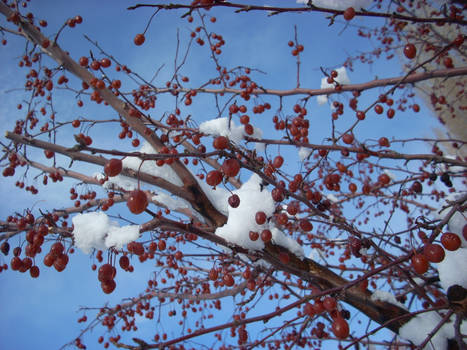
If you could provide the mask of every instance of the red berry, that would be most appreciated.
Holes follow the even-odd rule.
[[[446,232],[441,237],[441,242],[444,248],[448,250],[453,251],[457,250],[461,245],[461,240],[457,234]]]
[[[226,274],[223,276],[223,280],[225,284],[225,285],[230,287],[234,285],[234,280],[232,276],[230,275],[232,274]]]
[[[424,255],[420,254],[415,254],[412,258],[411,263],[412,261],[412,266],[414,269],[418,274],[422,274],[426,272],[428,269],[429,265],[428,261]]]
[[[377,114],[382,114],[383,112],[383,108],[380,104],[376,104],[378,105],[375,105],[374,109]]]
[[[207,174],[206,179],[207,184],[211,186],[215,186],[221,183],[223,177],[221,172],[217,170],[212,170]]]
[[[164,251],[166,248],[166,242],[163,240],[159,240],[158,244],[158,248],[160,251]]]
[[[273,165],[276,169],[281,167],[282,166],[284,161],[283,157],[279,155],[280,156],[276,156],[273,161]]]
[[[240,203],[240,199],[238,195],[236,194],[234,194],[228,198],[228,202],[231,207],[236,208],[238,207]]]
[[[384,137],[381,137],[378,141],[379,145],[382,147],[389,147],[390,145],[388,138]]]
[[[258,232],[252,231],[251,232],[250,230],[249,235],[250,240],[254,241],[258,240],[259,236]]]
[[[130,195],[127,201],[127,205],[130,211],[135,214],[139,214],[143,212],[146,208],[148,205],[148,200],[146,195],[144,191],[139,190],[135,190],[130,193]]]
[[[111,63],[110,59],[106,58],[102,58],[100,61],[100,65],[104,68],[110,67]]]
[[[425,245],[423,252],[428,261],[432,262],[437,263],[441,262],[443,260],[445,256],[445,252],[441,245],[432,243],[430,244]]]
[[[65,269],[69,259],[67,254],[61,254],[60,256],[56,258],[53,264],[56,270],[59,272],[63,271]]]
[[[22,265],[22,261],[19,257],[15,256],[14,256],[11,261],[10,264],[11,269],[14,271],[16,271],[20,269]]]
[[[209,279],[213,281],[216,281],[218,278],[218,272],[216,268],[212,268],[209,273]]]
[[[104,171],[106,175],[112,177],[116,176],[121,173],[122,169],[122,162],[120,159],[112,158],[106,163],[104,167]]]
[[[297,203],[292,202],[287,205],[287,212],[288,214],[293,216],[297,214],[299,209]]]
[[[215,138],[213,142],[213,147],[216,149],[221,150],[227,148],[229,141],[227,137],[223,136],[219,136]]]
[[[340,317],[337,317],[332,324],[332,330],[335,336],[340,339],[344,339],[348,337],[349,335],[349,326],[347,322],[347,321]]]
[[[350,7],[346,9],[343,14],[344,19],[348,21],[352,20],[355,16],[355,11],[353,7]]]
[[[54,152],[50,150],[45,150],[44,153],[46,157],[47,158],[49,159],[54,157]]]
[[[300,229],[306,232],[311,231],[313,229],[313,225],[306,219],[301,219],[299,222]]]
[[[311,303],[307,303],[305,305],[304,304],[303,313],[311,317],[315,316],[314,315],[314,311],[313,306]]]
[[[265,223],[267,218],[266,214],[262,211],[260,211],[256,213],[255,216],[256,223],[259,225],[261,225]]]
[[[283,200],[284,200],[285,195],[283,190],[280,188],[275,187],[271,192],[271,195],[274,201],[279,202],[280,202]]]
[[[0,247],[1,252],[5,255],[8,255],[10,248],[10,246],[8,242],[3,242]]]
[[[45,266],[50,267],[52,266],[54,262],[56,257],[53,254],[49,253],[44,256],[43,262]]]
[[[411,189],[416,193],[421,193],[423,189],[423,188],[422,184],[418,181],[416,181],[412,184]]]
[[[324,297],[323,304],[324,308],[328,311],[332,311],[332,310],[336,309],[337,305],[335,298],[331,297],[326,297],[325,299]]]
[[[93,61],[92,61],[90,65],[91,69],[95,70],[99,70],[100,66],[101,66],[99,62],[100,61],[95,60]]]
[[[391,179],[390,178],[386,173],[382,173],[384,174],[380,174],[378,178],[378,182],[383,185],[385,185],[389,184]]]
[[[245,124],[244,129],[245,133],[248,135],[252,135],[254,133],[254,129],[252,125],[250,124]]]
[[[79,64],[84,67],[87,67],[88,65],[89,60],[88,59],[88,58],[84,56],[79,59]]]
[[[411,59],[415,58],[417,52],[416,48],[414,44],[407,44],[404,48],[403,53],[404,51],[404,55],[409,59]]]
[[[127,270],[130,264],[130,262],[128,256],[124,255],[120,257],[119,262],[120,267],[124,270]]]
[[[342,138],[343,142],[346,144],[352,144],[354,140],[354,135],[352,134],[344,134]]]
[[[240,170],[240,164],[238,160],[233,158],[231,158],[225,160],[221,167],[221,169],[225,176],[229,177],[233,177],[237,176]]]
[[[325,310],[323,304],[320,300],[316,300],[314,304],[313,305],[313,309],[315,314],[320,314]]]
[[[448,56],[444,58],[443,63],[446,68],[452,68],[454,67],[453,64],[452,58]]]
[[[116,282],[112,279],[109,280],[101,283],[101,287],[104,293],[109,294],[113,292],[115,290],[116,286]]]
[[[248,115],[242,115],[240,118],[240,123],[244,125],[249,124],[250,119]]]
[[[55,258],[56,258],[62,255],[64,251],[64,247],[62,243],[60,242],[56,242],[51,246],[49,254],[53,255],[54,257]]]
[[[145,41],[145,36],[142,34],[137,34],[134,39],[134,41],[135,45],[139,46],[143,44]]]
[[[127,244],[127,247],[128,251],[134,254],[139,256],[141,255],[145,252],[143,244],[139,242],[131,242]]]
[[[261,232],[261,240],[266,243],[272,240],[272,234],[270,230],[266,229]]]
[[[30,271],[30,276],[33,278],[37,278],[39,276],[40,272],[39,267],[37,266],[32,266],[29,271]]]
[[[100,267],[98,271],[98,280],[101,282],[105,282],[114,278],[114,269],[112,265],[107,263],[100,266]]]

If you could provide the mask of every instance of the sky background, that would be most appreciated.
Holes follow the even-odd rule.
[[[126,297],[136,295],[144,288],[153,268],[148,264],[135,264],[135,273],[118,272],[116,291],[109,296],[102,293],[95,272],[91,271],[93,258],[77,251],[64,272],[59,273],[42,265],[43,254],[39,256],[41,273],[40,279],[31,279],[27,273],[23,276],[9,270],[0,274],[0,349],[57,349],[75,338],[83,326],[75,321],[84,314],[77,311],[81,306],[98,307],[108,302],[114,304]],[[302,15],[286,14],[269,17],[264,13],[235,14],[227,9],[211,11],[218,19],[215,24],[209,24],[210,29],[222,35],[226,42],[220,59],[223,65],[230,67],[241,65],[259,69],[267,74],[254,73],[253,77],[265,87],[287,89],[295,87],[297,66],[286,43],[294,38],[294,25],[297,29],[299,42],[305,46],[301,59],[301,83],[303,87],[318,88],[322,77],[320,68],[339,68],[348,56],[372,50],[374,44],[355,35],[355,28],[338,21],[331,27],[323,14]],[[84,1],[32,0],[28,8],[36,17],[48,20],[48,27],[42,31],[52,35],[66,19],[79,14],[83,17],[83,23],[72,30],[67,28],[61,33],[59,43],[75,59],[88,54],[90,49],[100,58],[99,51],[85,39],[84,34],[99,43],[104,50],[147,79],[151,78],[161,65],[165,65],[155,80],[160,87],[171,77],[178,30],[182,49],[186,44],[192,25],[179,18],[182,12],[161,12],[154,18],[146,35],[146,42],[140,48],[133,45],[134,35],[143,31],[152,12],[149,8],[129,12],[126,8],[136,2],[119,0]],[[16,119],[24,115],[24,110],[18,111],[15,106],[24,98],[19,89],[23,86],[27,70],[18,67],[17,57],[22,55],[25,49],[23,41],[7,35],[8,45],[0,47],[0,131],[12,130]],[[69,181],[49,186],[46,192],[38,180],[36,185],[41,191],[38,196],[31,196],[27,191],[15,189],[14,183],[18,178],[2,178],[0,182],[0,195],[4,199],[0,205],[0,216],[4,218],[27,207],[52,209],[70,205],[67,193],[70,185]],[[384,118],[371,118],[355,131],[358,138],[376,140],[382,136],[411,137],[416,129],[419,136],[431,136],[431,127],[439,125],[424,107],[419,115],[397,113],[397,123]],[[86,106],[78,109],[73,92],[58,91],[53,99],[60,120],[72,120],[79,116],[102,118],[117,118],[112,110],[84,100]],[[400,75],[402,70],[398,60],[387,61],[383,58],[372,65],[356,64],[348,74],[352,83],[358,83],[373,79]],[[190,77],[194,85],[214,75],[214,65],[208,58],[207,48],[194,45],[182,72]],[[312,122],[310,142],[321,142],[329,133],[329,105],[318,106],[314,97],[308,107]],[[195,99],[189,111],[198,122],[215,117],[216,113],[207,99]],[[99,137],[99,147],[114,147],[119,127],[101,129],[98,125],[91,133],[95,140]],[[152,113],[159,117],[172,107],[170,97],[161,97],[157,102],[159,107]],[[274,134],[270,124],[272,113],[255,120],[256,125]],[[376,89],[359,100],[362,106],[372,101],[382,90]],[[89,350],[97,347],[91,340],[102,333],[100,329],[84,338]],[[292,168],[300,165],[294,150],[286,160],[286,165]],[[139,322],[140,334],[150,334],[154,331],[149,322]],[[404,151],[417,152],[428,151],[426,145],[419,143]],[[344,130],[354,119],[346,118],[338,121],[338,130]],[[100,169],[78,163],[79,170],[86,170],[91,174]],[[285,4],[285,1],[262,1],[268,4]],[[271,101],[277,107],[277,99],[262,98],[263,101]],[[0,257],[0,264],[9,263],[9,258]],[[163,323],[167,331],[171,328],[171,320]],[[18,241],[15,236],[10,242],[12,249]],[[291,106],[299,99],[292,99],[285,102]],[[357,20],[351,23],[358,26],[364,23]],[[73,145],[73,140],[64,140],[65,144]],[[120,146],[128,149],[129,140]],[[339,100],[347,102],[348,97],[341,96]],[[2,16],[0,25],[7,25]],[[295,1],[287,1],[293,7]]]

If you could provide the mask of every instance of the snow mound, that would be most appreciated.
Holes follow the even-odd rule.
[[[227,137],[231,141],[238,144],[243,138],[246,134],[243,126],[237,126],[234,121],[226,117],[218,118],[206,121],[202,123],[199,128],[200,132],[208,135],[223,136]],[[262,139],[262,131],[254,126],[253,134],[248,136],[258,139]],[[257,147],[264,147],[264,145],[262,144]]]
[[[237,208],[227,207],[228,219],[226,224],[218,228],[215,233],[229,242],[237,244],[247,249],[254,250],[260,250],[264,249],[264,243],[260,238],[253,242],[248,235],[250,231],[261,233],[262,230],[269,229],[272,234],[272,240],[274,243],[284,247],[302,259],[304,255],[302,247],[294,240],[286,235],[272,224],[268,222],[259,226],[256,222],[255,217],[256,212],[263,211],[268,218],[274,213],[275,205],[270,192],[263,188],[261,184],[261,178],[254,173],[249,180],[243,184],[241,188],[233,192],[239,196],[240,200],[240,204]]]
[[[75,245],[85,253],[88,254],[94,249],[104,250],[113,247],[120,250],[124,245],[137,239],[139,236],[140,225],[129,225],[120,227],[118,223],[110,220],[108,216],[103,211],[89,213],[78,214],[72,218],[73,228],[74,226],[73,233]]]

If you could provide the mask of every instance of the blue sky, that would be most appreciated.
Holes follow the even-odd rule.
[[[95,272],[91,271],[92,259],[78,251],[72,257],[68,268],[61,274],[40,264],[41,276],[37,281],[9,270],[0,274],[0,298],[2,302],[0,320],[0,341],[2,349],[56,349],[75,338],[82,326],[75,321],[83,314],[76,311],[82,306],[102,306],[105,302],[116,303],[121,299],[136,294],[145,287],[145,280],[152,270],[152,266],[136,264],[135,273],[131,274],[119,271],[117,291],[108,297],[101,292]],[[303,87],[318,88],[322,75],[319,68],[338,68],[348,55],[372,50],[371,42],[355,36],[355,30],[341,22],[328,26],[324,15],[317,14],[307,15],[287,14],[269,17],[262,13],[233,14],[230,10],[211,11],[219,20],[208,27],[222,35],[226,42],[221,59],[222,64],[231,67],[241,65],[260,69],[268,74],[253,74],[255,79],[270,88],[294,88],[296,72],[294,60],[286,43],[294,37],[294,24],[297,27],[299,41],[306,47],[301,59],[301,82]],[[174,12],[162,12],[155,17],[146,35],[146,43],[140,47],[135,47],[132,42],[135,34],[143,31],[151,14],[151,9],[125,10],[135,2],[122,0],[112,1],[36,1],[31,2],[30,11],[49,22],[44,32],[52,35],[66,18],[80,14],[85,21],[74,29],[65,29],[60,36],[59,44],[76,59],[89,53],[90,48],[99,58],[99,52],[83,37],[84,33],[133,70],[150,79],[161,65],[166,64],[156,79],[157,85],[162,86],[172,73],[177,30],[179,30],[182,46],[186,45],[191,26]],[[7,92],[23,86],[26,70],[18,68],[16,59],[24,50],[23,42],[8,35],[8,45],[0,48],[0,64],[3,68],[0,74],[0,128],[2,132],[12,129],[15,120],[24,113],[15,109],[23,97],[20,91]],[[6,199],[0,206],[0,214],[3,218],[26,207],[51,209],[71,204],[68,198],[63,198],[63,192],[68,191],[70,182],[49,187],[49,192],[41,191],[38,197],[31,197],[26,191],[12,190],[16,178],[2,178],[0,182],[0,195]],[[398,124],[383,118],[369,120],[356,130],[356,136],[362,139],[377,139],[381,136],[409,137],[415,129],[423,136],[431,134],[430,128],[437,124],[425,108],[418,115],[400,114]],[[85,101],[85,107],[81,109],[76,106],[73,93],[61,91],[56,94],[55,102],[61,120],[72,120],[78,116],[102,118],[116,118],[114,111]],[[206,47],[199,48],[195,45],[182,72],[190,76],[194,84],[214,75],[214,65],[209,61]],[[381,61],[372,66],[356,64],[355,71],[348,73],[352,83],[363,82],[377,76],[382,78],[401,74],[399,61]],[[329,106],[319,106],[313,98],[309,107],[312,124],[310,142],[322,142],[329,129]],[[212,99],[204,98],[195,101],[189,112],[199,122],[213,117]],[[95,137],[104,134],[98,145],[113,147],[118,129],[104,129],[97,127],[90,133]],[[153,113],[159,117],[170,108],[171,98],[162,97],[157,101],[159,108]],[[379,93],[378,88],[361,99],[360,104],[370,103]],[[267,115],[264,120],[255,120],[256,125],[269,129],[272,115]],[[84,338],[89,350],[96,345],[89,340],[101,334],[100,329]],[[354,119],[338,121],[338,130],[344,130]],[[291,168],[300,164],[295,155],[286,161]],[[427,149],[425,145],[420,144],[410,151],[423,151]],[[154,331],[149,324],[142,322],[142,330]],[[100,169],[78,165],[91,173]],[[284,4],[284,1],[264,1],[259,3]],[[285,102],[289,107],[297,101],[292,98]],[[277,105],[277,99],[263,98]],[[6,25],[6,21],[1,17],[0,25]],[[2,256],[0,263],[10,262]],[[346,101],[347,97],[340,97],[341,101]],[[128,149],[128,143],[120,145]],[[16,237],[10,241],[18,242]]]

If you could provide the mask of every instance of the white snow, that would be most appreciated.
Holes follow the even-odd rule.
[[[311,154],[312,150],[304,147],[300,147],[298,153],[298,155],[301,161],[303,161]],[[320,97],[319,95],[318,98]]]
[[[376,301],[378,300],[381,301],[387,302],[400,307],[401,308],[406,309],[405,305],[397,301],[397,300],[393,294],[389,292],[381,290],[375,290],[371,296],[371,300]]]
[[[286,248],[299,257],[304,257],[303,248],[295,241],[291,238],[286,236],[273,225],[267,221],[262,225],[257,224],[255,218],[256,212],[263,211],[268,218],[272,215],[275,209],[275,205],[270,192],[260,186],[262,179],[254,173],[249,180],[238,189],[232,192],[240,197],[240,204],[237,208],[227,207],[228,215],[227,223],[221,227],[217,228],[215,233],[228,241],[239,245],[247,249],[254,250],[260,250],[264,248],[264,243],[259,237],[256,241],[252,241],[249,236],[249,231],[254,231],[260,234],[262,230],[267,229],[271,230],[273,242]]]
[[[304,253],[302,246],[301,246],[293,239],[289,236],[287,236],[281,231],[275,227],[271,228],[272,237],[272,241],[276,244],[281,246],[287,249],[295,255],[300,258],[302,258],[305,256]]]
[[[108,230],[106,239],[105,240],[105,244],[107,248],[113,247],[117,249],[122,249],[124,245],[138,239],[140,229],[139,225],[129,225],[121,227],[117,225],[110,225]]]
[[[350,80],[349,78],[345,67],[342,67],[335,69],[338,74],[338,75],[334,80],[340,84],[342,85],[346,84],[350,84]],[[320,89],[333,88],[335,84],[329,84],[327,81],[327,77],[325,77],[321,79],[321,84]],[[328,99],[326,95],[321,95],[317,96],[317,101],[319,105],[321,105],[327,103]],[[348,5],[346,8],[349,7]]]
[[[153,200],[163,205],[167,208],[171,210],[184,209],[192,209],[192,206],[185,200],[181,198],[175,197],[173,197],[167,194],[168,193],[159,192],[152,197],[152,201]]]
[[[229,124],[229,118],[223,117],[209,120],[202,123],[199,128],[200,132],[208,135],[223,136],[227,137],[231,141],[238,144],[243,138],[246,134],[244,130],[244,126],[237,126],[232,119]],[[253,129],[254,131],[252,135],[248,135],[254,138],[261,139],[262,137],[262,131],[255,127]],[[260,150],[265,144],[261,144],[256,146]]]
[[[417,315],[399,329],[399,334],[401,337],[410,341],[419,346],[426,338],[431,331],[438,325],[442,318],[438,313],[434,311],[423,313]],[[429,350],[438,350],[447,348],[447,338],[454,338],[454,329],[452,319],[451,322],[446,322],[431,339],[431,341],[423,348]],[[465,321],[463,322],[462,327],[463,329]]]
[[[451,251],[445,250],[445,258],[441,262],[437,264],[437,268],[439,273],[440,283],[443,289],[447,290],[451,285],[457,284],[467,288],[467,270],[465,267],[467,260],[467,248],[460,248],[455,251]]]
[[[126,244],[137,239],[139,235],[139,225],[131,225],[120,227],[118,223],[110,220],[108,216],[102,211],[94,212],[78,214],[71,219],[74,227],[73,232],[75,245],[85,253],[88,254],[94,249],[101,249],[101,250],[113,247],[120,249]]]
[[[263,211],[268,218],[273,214],[275,207],[274,202],[269,191],[265,190],[261,191],[261,178],[254,173],[249,180],[243,184],[241,188],[233,192],[239,196],[240,200],[240,205],[236,208],[228,207],[228,220],[226,224],[216,230],[216,234],[222,237],[228,241],[239,245],[245,248],[253,250],[260,250],[264,248],[264,243],[260,238],[255,241],[250,240],[249,235],[249,231],[255,231],[259,233],[264,229],[269,228],[268,223],[262,225],[258,225],[255,220],[255,215],[257,211]]]
[[[339,201],[337,197],[333,194],[327,194],[326,196],[328,200],[334,203],[337,203]]]
[[[317,103],[320,105],[326,104],[328,100],[328,99],[326,95],[321,95],[317,96]]]
[[[368,8],[372,4],[372,0],[312,0],[312,4],[315,6],[329,9],[344,10],[352,6],[355,10],[359,10],[363,8]],[[297,0],[297,3],[302,4],[307,4],[309,0]]]
[[[141,170],[139,171],[144,172],[154,176],[159,177],[177,186],[181,186],[184,184],[175,172],[169,165],[157,166],[156,161],[152,160],[147,160],[142,163],[142,160],[136,157],[127,157],[123,159],[123,167],[132,169],[136,171]],[[147,154],[157,154],[156,150],[154,150],[150,144],[146,142],[144,142],[139,152]]]
[[[123,168],[134,169],[132,170],[144,172],[156,177],[159,177],[177,186],[182,186],[183,183],[176,173],[170,166],[165,164],[161,167],[156,165],[156,161],[152,160],[145,160],[141,166],[142,160],[137,157],[127,157],[122,160]],[[109,189],[122,189],[127,191],[131,191],[139,187],[137,179],[128,177],[123,175],[118,175],[114,177],[109,177],[107,181],[103,185],[104,188]],[[139,151],[140,153],[151,154],[157,154],[156,150],[154,150],[150,144],[145,141]],[[99,180],[105,177],[102,173],[97,173],[92,176]],[[142,185],[144,182],[140,181]]]
[[[138,186],[137,180],[123,175],[118,175],[114,177],[109,177],[108,180],[103,185],[104,188],[110,190],[117,190],[122,189],[126,191],[131,191],[137,188]],[[96,173],[92,176],[98,180],[104,179],[106,177],[101,173]]]
[[[152,196],[152,200],[169,209],[173,211],[180,211],[186,209],[190,211],[196,218],[202,222],[204,222],[204,218],[198,213],[194,210],[190,203],[182,198],[175,197],[163,192],[159,192]]]
[[[92,213],[78,214],[72,218],[72,221],[74,228],[73,232],[75,245],[88,255],[93,249],[105,249],[105,238],[108,231],[109,219],[105,213],[101,212],[90,212]]]
[[[229,124],[229,120],[227,117],[223,117],[206,121],[201,124],[199,128],[200,132],[210,135],[223,136],[228,138],[235,143],[239,143],[243,138],[243,134],[244,128],[240,126],[236,126],[233,120],[230,120],[230,126]]]

